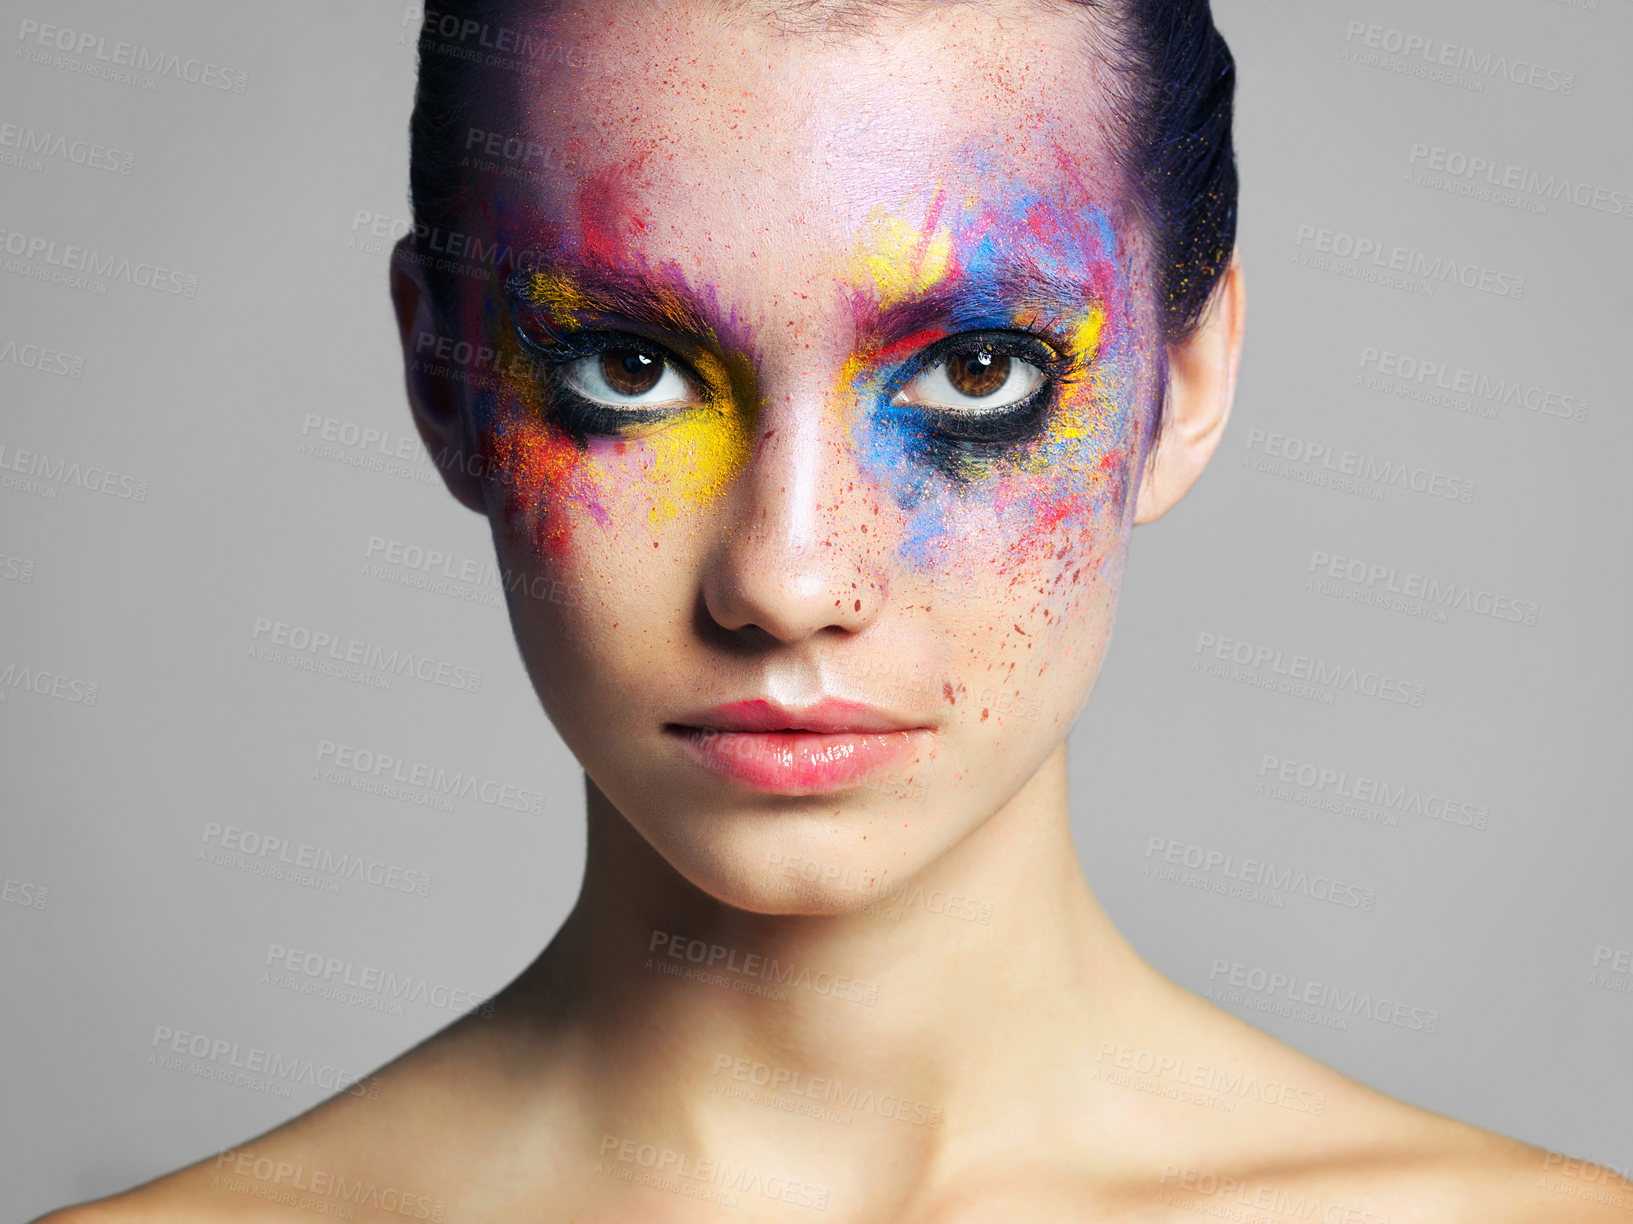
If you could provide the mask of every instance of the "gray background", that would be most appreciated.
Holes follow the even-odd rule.
[[[129,174],[0,145],[0,228],[196,276],[192,298],[110,279],[104,292],[31,279],[45,259],[2,256],[0,341],[63,350],[78,378],[0,359],[0,445],[148,482],[143,501],[58,481],[0,491],[0,698],[3,994],[0,1195],[8,1219],[128,1186],[272,1126],[328,1095],[315,1085],[223,1081],[224,1058],[151,1060],[160,1026],[363,1074],[449,1021],[453,1013],[413,1004],[401,1016],[273,988],[259,980],[269,944],[308,949],[482,993],[503,985],[547,940],[574,898],[582,851],[580,774],[529,691],[494,592],[466,582],[438,591],[407,565],[370,570],[379,541],[486,561],[486,524],[452,504],[425,463],[379,458],[411,435],[386,288],[386,260],[356,216],[404,217],[414,14],[396,0],[241,6],[33,1],[0,5],[0,122],[129,153]],[[1223,0],[1217,16],[1240,62],[1238,129],[1250,322],[1235,416],[1211,472],[1171,518],[1136,533],[1116,640],[1097,690],[1071,735],[1074,822],[1091,884],[1134,945],[1168,976],[1206,993],[1216,960],[1292,974],[1436,1012],[1434,1034],[1360,1017],[1341,1027],[1229,1002],[1241,1016],[1365,1082],[1435,1110],[1624,1169],[1633,1161],[1633,998],[1626,975],[1594,976],[1596,948],[1633,948],[1625,777],[1629,670],[1626,337],[1633,313],[1632,3],[1452,0],[1343,6],[1294,0]],[[1374,891],[1370,911],[1292,896],[1278,909],[1152,875],[1151,836],[1333,876]],[[1484,806],[1484,830],[1405,813],[1394,826],[1255,793],[1266,754]],[[468,798],[445,811],[347,788],[314,771],[326,740],[546,793],[542,815]],[[347,880],[336,893],[200,857],[211,821],[431,874],[429,897]],[[481,671],[478,693],[395,676],[386,690],[258,658],[257,622],[281,622]],[[1534,626],[1452,609],[1444,621],[1360,603],[1306,585],[1319,551],[1536,603]],[[1341,690],[1315,701],[1208,673],[1203,634],[1375,671],[1424,687],[1421,710]],[[27,59],[26,19],[246,72],[242,93],[159,77],[153,90]],[[1570,94],[1486,77],[1478,90],[1356,61],[1352,20],[1575,74]],[[1360,495],[1268,470],[1259,429],[1475,483],[1467,505],[1397,487]],[[1520,299],[1434,281],[1432,296],[1309,265],[1323,228],[1525,281]],[[1620,214],[1521,191],[1519,208],[1408,180],[1416,143],[1621,193]],[[1581,422],[1490,399],[1449,406],[1361,382],[1368,350],[1390,351],[1589,404]],[[383,443],[312,447],[353,428],[381,431]],[[22,672],[61,678],[57,697],[15,682]]]

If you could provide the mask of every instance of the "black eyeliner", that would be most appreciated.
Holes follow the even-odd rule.
[[[522,345],[543,364],[540,381],[559,424],[582,448],[590,436],[619,437],[638,426],[657,424],[696,409],[696,405],[666,410],[617,408],[582,396],[566,383],[565,368],[577,361],[616,349],[630,349],[671,367],[695,386],[705,385],[685,361],[669,349],[635,333],[603,328],[560,333],[538,320],[538,327],[548,338],[547,342],[531,336],[518,318],[515,331]]]
[[[916,404],[899,405],[921,428],[921,446],[943,471],[956,466],[958,456],[995,457],[1010,448],[1030,442],[1040,435],[1058,398],[1058,391],[1073,365],[1042,332],[1024,330],[983,330],[957,333],[929,345],[892,378],[887,392],[892,397],[921,373],[956,356],[987,352],[1025,362],[1037,368],[1042,376],[1039,386],[1016,403],[988,412],[974,412]]]

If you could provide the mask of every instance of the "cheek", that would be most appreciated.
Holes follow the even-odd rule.
[[[1116,546],[1128,490],[1127,477],[1134,448],[1131,380],[1123,376],[1124,360],[1110,353],[1079,380],[1063,388],[1049,425],[1042,438],[1011,465],[1000,465],[990,488],[1010,566],[1035,567],[1053,558],[1099,567]]]
[[[587,520],[605,526],[612,520],[606,505],[604,484],[587,451],[546,420],[540,391],[508,379],[495,394],[479,438],[484,468],[494,475],[504,522],[512,534],[526,541],[539,561],[566,563],[573,559],[575,526]]]
[[[715,502],[727,489],[748,460],[751,444],[751,424],[747,415],[732,407],[703,409],[629,445],[638,455],[640,491],[648,503],[647,519],[654,531],[663,523],[695,511]]]

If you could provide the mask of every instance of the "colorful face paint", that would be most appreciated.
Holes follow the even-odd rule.
[[[902,558],[911,566],[933,570],[948,566],[972,514],[989,513],[1016,561],[1059,547],[1053,538],[1062,530],[1082,526],[1125,500],[1129,432],[1134,404],[1127,287],[1122,258],[1106,214],[1092,206],[1069,212],[1055,202],[1019,190],[1006,197],[966,200],[953,210],[938,191],[917,228],[879,211],[870,219],[849,265],[861,331],[885,338],[847,363],[836,396],[857,405],[851,439],[874,478],[905,513]],[[957,417],[900,401],[901,387],[924,367],[912,354],[956,344],[958,333],[978,333],[977,348],[1038,367],[1045,378],[1030,426],[1004,436],[990,428],[960,428]],[[910,330],[905,340],[888,339],[895,331]]]
[[[1012,184],[997,190],[935,191],[924,209],[872,207],[833,274],[856,338],[827,408],[869,478],[900,511],[898,557],[907,568],[934,573],[951,568],[969,531],[996,537],[1008,566],[1037,559],[1092,552],[1094,523],[1125,502],[1133,443],[1136,342],[1130,320],[1129,262],[1105,213],[1072,178],[1046,196],[995,165],[982,181]],[[582,185],[576,198],[577,227],[551,227],[538,262],[508,278],[489,331],[511,364],[534,365],[538,377],[509,379],[489,401],[483,444],[508,487],[507,515],[527,515],[540,549],[565,555],[574,518],[612,526],[632,499],[643,501],[649,530],[719,501],[751,460],[760,412],[754,359],[733,311],[722,312],[713,285],[694,286],[672,260],[653,265],[641,251],[653,228],[609,171]],[[612,350],[649,364],[671,363],[692,390],[688,397],[643,408],[585,399],[564,383],[561,370]],[[1037,387],[1013,405],[973,412],[904,395],[915,380],[960,359],[1035,372]]]
[[[608,505],[628,484],[615,491],[607,486],[609,459],[633,459],[649,497],[648,524],[651,528],[719,498],[748,459],[757,407],[753,361],[741,350],[727,349],[711,324],[712,310],[696,302],[675,264],[652,269],[628,257],[609,263],[621,250],[619,230],[608,223],[606,193],[593,184],[580,194],[577,241],[557,236],[548,249],[551,266],[517,271],[502,286],[503,309],[489,321],[506,368],[525,372],[507,380],[491,400],[484,435],[491,460],[509,487],[506,515],[535,514],[537,546],[554,555],[566,554],[574,506],[605,528],[611,521]],[[647,411],[586,399],[563,380],[562,369],[623,351],[672,367],[692,395],[684,403]],[[632,321],[666,336],[662,344],[629,329]]]

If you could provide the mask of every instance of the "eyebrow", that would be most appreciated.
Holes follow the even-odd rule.
[[[858,328],[860,344],[878,357],[951,323],[959,330],[975,327],[1007,327],[1021,309],[1036,310],[1055,320],[1079,312],[1100,296],[1090,284],[1044,270],[1029,261],[1006,264],[978,274],[963,273],[932,286],[922,293],[882,308],[864,302]]]
[[[600,267],[550,265],[517,270],[506,279],[506,295],[532,308],[544,308],[533,293],[533,283],[540,277],[557,277],[571,288],[575,309],[596,317],[624,319],[646,325],[656,330],[703,339],[729,329],[723,321],[712,318],[689,286],[661,281],[639,271]]]
[[[1006,326],[1021,309],[1032,309],[1056,319],[1076,313],[1100,295],[1086,282],[1053,273],[1023,258],[976,274],[959,273],[908,299],[879,307],[864,289],[853,298],[858,347],[880,357],[910,341],[933,339],[951,324],[954,331],[983,326]],[[698,338],[728,338],[745,348],[735,317],[724,320],[703,303],[691,287],[671,276],[660,279],[640,270],[576,265],[546,265],[513,272],[506,282],[506,294],[524,305],[544,309],[531,288],[536,277],[555,277],[571,288],[575,310],[599,318],[629,320],[667,333]]]

